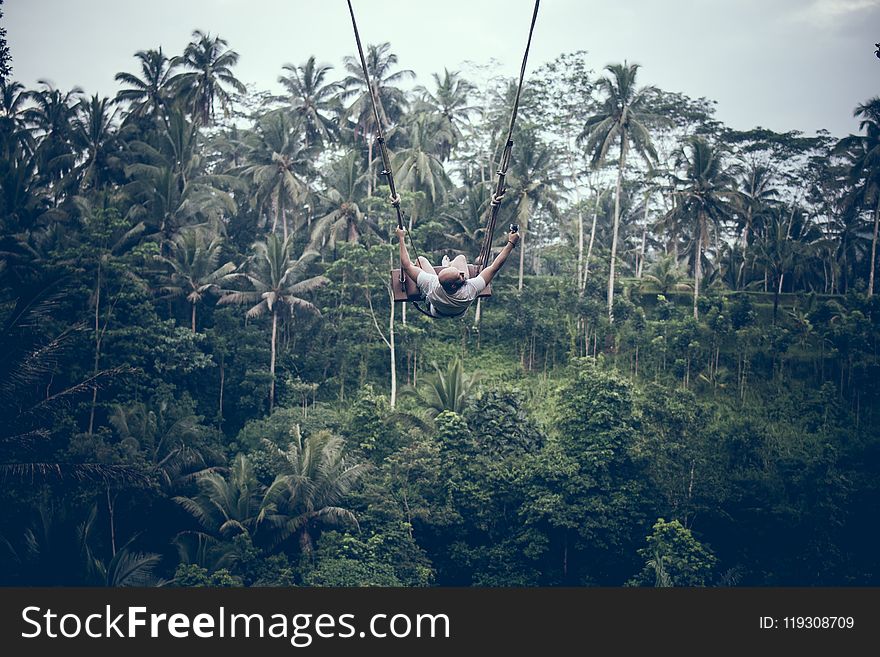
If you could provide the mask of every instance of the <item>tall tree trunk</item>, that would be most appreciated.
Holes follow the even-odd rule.
[[[191,324],[192,332],[196,334],[196,304],[192,302],[191,320]]]
[[[482,297],[478,297],[477,300],[475,312],[474,323],[472,329],[478,333],[480,329],[481,315],[481,301]]]
[[[395,309],[396,305],[394,302],[392,293],[390,300],[389,331],[390,366],[391,378],[391,386],[390,405],[391,409],[395,409],[396,405],[397,391],[396,348],[395,335]]]
[[[115,558],[117,552],[116,545],[115,517],[114,504],[110,494],[110,487],[107,483],[106,491],[110,531],[111,547],[111,555]]]
[[[278,208],[279,218],[282,224],[283,233],[283,237],[286,244],[288,237],[288,229],[285,210],[284,209],[284,203],[281,190],[279,190]]]
[[[100,308],[102,277],[102,264],[99,259],[96,285],[94,326],[95,334],[95,349],[93,375],[97,377],[99,367],[101,343],[100,319]],[[97,394],[98,390],[97,385],[93,385],[93,392],[90,411],[88,434],[93,434],[96,408]]]
[[[225,354],[222,354],[220,358],[220,391],[219,389],[218,428],[222,426],[223,418],[223,404],[224,398],[225,376]]]
[[[573,155],[574,149],[572,145],[568,150],[569,160],[569,167],[571,171],[575,194],[575,202],[577,209],[578,250],[578,257],[575,281],[579,288],[583,269],[584,245],[584,228],[583,215],[581,203],[580,187],[578,183],[578,177],[575,168]]]
[[[646,244],[647,226],[643,230],[637,266],[637,278],[640,279],[642,278],[643,269],[643,265],[645,254]]]
[[[773,318],[772,322],[775,326],[776,323],[779,301],[781,293],[782,293],[784,277],[784,272],[780,274],[778,284],[774,288]]]
[[[638,261],[637,268],[637,278],[641,280],[643,271],[643,265],[646,248],[646,238],[648,229],[647,220],[651,191],[650,189],[645,193],[643,219],[644,225]]]
[[[531,200],[527,193],[523,193],[520,199],[519,207],[517,209],[517,217],[519,224],[520,241],[518,247],[520,249],[519,260],[518,291],[522,291],[523,287],[525,252],[525,238],[529,228],[531,212]]]
[[[374,141],[371,133],[368,138],[368,173],[369,173],[367,182],[368,184],[367,195],[368,197],[372,196],[375,186],[375,182],[373,162],[373,143]]]
[[[869,282],[868,286],[867,297],[870,298],[873,296],[875,275],[876,257],[878,234],[878,227],[880,227],[880,196],[879,194],[874,214],[874,224],[871,251],[871,258],[869,274]]]
[[[584,265],[583,278],[580,288],[582,293],[584,292],[588,278],[590,261],[595,239],[598,213],[602,195],[601,192],[597,199],[592,219],[592,223],[589,244]]]
[[[584,252],[584,225],[582,211],[579,200],[577,200],[578,207],[577,216],[578,238],[578,259],[575,279],[580,290],[580,281],[582,276]]]
[[[698,303],[702,270],[702,255],[705,238],[705,224],[702,212],[698,217],[698,242],[695,256],[694,271],[694,286],[693,309],[694,318],[698,320]]]
[[[621,150],[616,185],[613,230],[610,260],[608,290],[607,298],[609,322],[613,324],[613,305],[614,297],[615,265],[619,228],[622,179],[625,164],[627,143],[625,138],[622,134],[620,148]]]
[[[742,289],[744,270],[747,260],[748,238],[751,231],[752,213],[752,209],[750,205],[746,212],[746,221],[743,229],[742,242],[743,249],[742,256],[742,261],[738,270],[736,286],[737,290]]]
[[[273,309],[272,320],[271,349],[270,372],[270,380],[269,409],[270,415],[274,409],[275,391],[275,373],[276,355],[277,333],[277,306]]]

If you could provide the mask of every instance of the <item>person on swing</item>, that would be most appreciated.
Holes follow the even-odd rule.
[[[414,280],[428,303],[430,312],[433,317],[456,317],[465,313],[471,304],[492,280],[507,259],[521,237],[513,229],[508,235],[507,243],[489,266],[485,268],[475,278],[468,278],[468,269],[466,257],[458,254],[450,263],[446,255],[443,260],[443,268],[439,273],[435,273],[434,268],[424,255],[419,257],[416,266],[410,259],[404,240],[406,229],[397,227],[397,233],[399,240],[401,265],[406,274]]]

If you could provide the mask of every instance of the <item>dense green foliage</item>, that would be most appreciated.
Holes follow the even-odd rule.
[[[0,410],[4,418],[0,432],[0,584],[233,586],[860,585],[880,583],[876,513],[880,505],[880,305],[874,287],[880,192],[880,99],[856,107],[862,132],[848,137],[731,130],[714,119],[712,102],[637,84],[640,67],[623,62],[594,73],[582,53],[562,55],[528,77],[499,224],[516,221],[524,231],[520,251],[494,283],[494,294],[459,320],[435,322],[391,303],[388,272],[396,262],[367,87],[353,58],[340,77],[315,58],[282,67],[283,97],[245,89],[234,76],[238,55],[219,37],[198,31],[180,57],[148,49],[135,54],[139,70],[115,75],[122,88],[114,100],[44,86],[32,91],[0,74]],[[411,91],[388,43],[367,53],[413,242],[434,262],[454,251],[476,255],[515,87],[485,70],[447,71]]]

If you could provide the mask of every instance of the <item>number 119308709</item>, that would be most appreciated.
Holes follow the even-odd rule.
[[[853,616],[786,616],[780,619],[769,616],[761,616],[759,625],[761,629],[853,629],[855,624]]]

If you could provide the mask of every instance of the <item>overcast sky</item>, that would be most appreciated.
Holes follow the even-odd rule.
[[[798,130],[811,134],[823,127],[838,137],[858,130],[851,113],[856,105],[880,93],[880,60],[873,55],[874,43],[880,40],[880,0],[543,0],[530,56],[529,71],[563,53],[586,49],[588,65],[595,70],[624,59],[642,64],[640,83],[718,101],[716,117],[735,129],[747,129],[760,125],[777,131]],[[119,88],[112,78],[119,71],[139,72],[133,52],[162,46],[168,55],[181,54],[194,28],[222,36],[241,56],[236,76],[260,89],[278,90],[276,80],[284,63],[301,64],[311,55],[340,69],[343,56],[354,53],[354,41],[345,0],[6,0],[3,7],[15,78],[31,88],[42,77],[63,90],[79,84],[88,94],[114,95]],[[431,72],[460,68],[465,59],[486,64],[493,57],[501,62],[500,73],[512,76],[518,72],[534,0],[357,0],[353,2],[364,43],[390,41],[403,67],[414,69],[420,83],[429,84]]]

